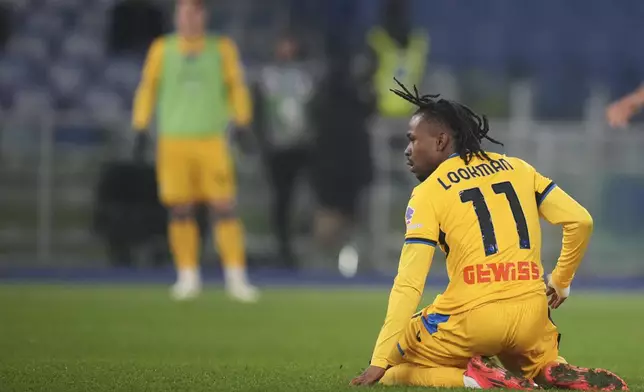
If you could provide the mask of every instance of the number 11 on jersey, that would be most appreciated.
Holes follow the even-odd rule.
[[[479,224],[481,232],[483,244],[486,256],[494,255],[499,251],[491,215],[483,194],[479,188],[473,188],[464,190],[460,193],[460,198],[463,203],[472,202]],[[497,195],[504,194],[510,206],[516,225],[519,238],[519,245],[521,249],[530,249],[530,240],[525,216],[519,200],[515,190],[511,183],[507,181],[491,185],[493,190]]]

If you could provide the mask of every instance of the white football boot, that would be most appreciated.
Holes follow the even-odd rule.
[[[259,290],[248,282],[245,268],[241,267],[225,268],[224,271],[225,286],[227,295],[233,300],[244,303],[254,303],[258,301],[260,296]]]
[[[177,271],[177,280],[171,289],[171,296],[174,300],[183,301],[193,299],[200,295],[202,287],[201,277],[198,269],[189,268],[191,269],[181,269]]]

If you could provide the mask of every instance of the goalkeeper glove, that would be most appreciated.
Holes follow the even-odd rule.
[[[138,131],[136,137],[134,144],[133,153],[134,162],[141,163],[145,161],[145,155],[149,142],[149,137],[146,131]]]
[[[256,148],[253,137],[254,136],[251,130],[247,127],[235,126],[232,131],[232,137],[234,142],[238,147],[243,154],[251,154],[256,152]]]

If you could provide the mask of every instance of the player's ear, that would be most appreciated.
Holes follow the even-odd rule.
[[[446,132],[439,132],[436,138],[436,150],[440,152],[444,151],[447,147],[449,145],[450,139],[450,135]]]

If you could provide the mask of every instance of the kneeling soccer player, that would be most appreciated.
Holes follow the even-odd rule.
[[[433,96],[420,96],[400,85],[401,89],[393,92],[420,107],[410,121],[409,142],[405,152],[410,169],[421,182],[413,191],[405,215],[407,228],[398,271],[390,296],[386,319],[379,335],[369,368],[351,382],[357,385],[375,384],[455,387],[533,389],[535,380],[562,388],[585,390],[626,390],[627,386],[619,377],[605,370],[582,369],[558,362],[558,330],[548,317],[549,305],[556,309],[569,295],[571,281],[587,247],[592,231],[592,218],[581,205],[523,160],[484,151],[481,147],[482,138],[500,144],[488,136],[488,121],[463,105]],[[419,303],[437,243],[446,252],[449,283],[444,293],[431,305],[412,316]],[[563,224],[563,247],[556,267],[548,279],[548,294],[542,280],[540,215],[552,224]],[[496,356],[508,370],[486,358]]]

